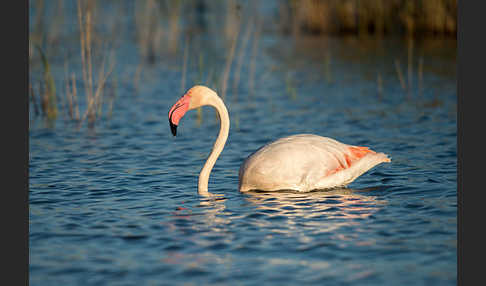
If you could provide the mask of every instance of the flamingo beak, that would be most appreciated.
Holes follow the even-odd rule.
[[[180,120],[182,118],[189,108],[190,96],[186,95],[185,95],[179,99],[172,107],[169,111],[168,117],[169,121],[170,128],[173,135],[174,136],[176,136],[177,132],[177,127]]]
[[[174,124],[169,120],[171,131],[174,137],[175,135],[176,137],[177,129],[177,125]]]

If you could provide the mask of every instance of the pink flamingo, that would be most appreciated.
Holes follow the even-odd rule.
[[[239,191],[244,192],[255,190],[270,191],[293,190],[302,192],[346,186],[358,177],[378,164],[391,161],[386,154],[373,151],[366,147],[347,145],[330,138],[309,134],[298,134],[276,140],[262,147],[245,159],[239,170]],[[187,111],[206,105],[214,107],[219,115],[220,123],[220,130],[211,152],[200,173],[198,183],[198,193],[203,196],[213,196],[208,190],[209,176],[214,165],[225,145],[229,132],[230,122],[227,109],[223,101],[214,90],[197,84],[186,92],[169,111],[168,116],[172,134],[176,136],[177,125]]]

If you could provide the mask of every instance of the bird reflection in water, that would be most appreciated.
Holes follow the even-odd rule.
[[[361,222],[367,219],[386,205],[386,201],[372,194],[374,189],[355,190],[347,188],[300,193],[296,192],[280,192],[276,193],[262,192],[249,192],[246,199],[255,206],[256,212],[248,217],[258,217],[251,223],[261,228],[270,229],[271,235],[267,237],[273,241],[275,235],[287,237],[298,241],[299,249],[313,248],[314,243],[321,243],[322,236],[330,238],[337,242],[352,241],[357,244],[373,244],[373,242],[359,238],[359,234],[354,231],[337,231],[341,228],[350,227],[359,231]]]
[[[379,200],[377,196],[371,195],[373,189],[355,190],[347,188],[337,188],[337,189],[307,192],[295,192],[291,191],[277,192],[261,192],[255,191],[249,192],[246,199],[256,205],[258,210],[266,210],[274,215],[296,216],[310,218],[316,218],[321,216],[329,218],[335,218],[339,217],[352,219],[361,218],[367,218],[381,208],[387,202],[383,200]]]

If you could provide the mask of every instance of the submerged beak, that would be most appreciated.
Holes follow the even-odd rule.
[[[177,126],[178,125],[174,124],[169,120],[171,131],[174,137],[175,135],[176,137]]]
[[[190,96],[186,95],[184,95],[175,103],[169,111],[168,117],[169,121],[170,128],[173,135],[174,136],[176,136],[177,132],[177,127],[180,120],[188,110],[190,101]]]

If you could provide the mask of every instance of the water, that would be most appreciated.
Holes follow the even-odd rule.
[[[105,117],[94,129],[80,128],[63,117],[49,125],[31,112],[29,166],[29,273],[31,285],[293,285],[300,283],[314,285],[455,285],[457,265],[457,185],[455,56],[442,55],[427,49],[427,43],[414,42],[413,87],[410,94],[402,90],[393,61],[398,58],[407,79],[407,44],[400,39],[385,39],[378,45],[383,50],[377,53],[376,42],[356,44],[340,38],[302,40],[302,46],[289,44],[288,37],[262,34],[257,60],[254,93],[248,89],[250,61],[243,62],[239,88],[233,90],[231,80],[225,100],[231,117],[230,139],[211,173],[209,189],[212,193],[223,194],[225,199],[214,201],[197,197],[197,176],[217,135],[219,125],[213,110],[207,106],[202,109],[202,121],[193,110],[182,119],[175,138],[171,135],[167,119],[167,111],[179,97],[181,72],[164,63],[146,67],[137,94],[126,68],[132,63],[133,46],[120,49],[117,56],[127,60],[118,62],[117,69],[119,79],[112,117]],[[367,146],[392,157],[392,163],[377,166],[343,189],[305,193],[238,193],[238,166],[252,152],[269,141],[295,133],[310,133],[331,137],[348,144]],[[189,66],[185,88],[193,84],[198,74],[197,68]],[[422,86],[419,92],[418,56],[424,56]],[[382,95],[377,92],[377,72],[384,82]],[[63,73],[62,60],[57,67]]]

